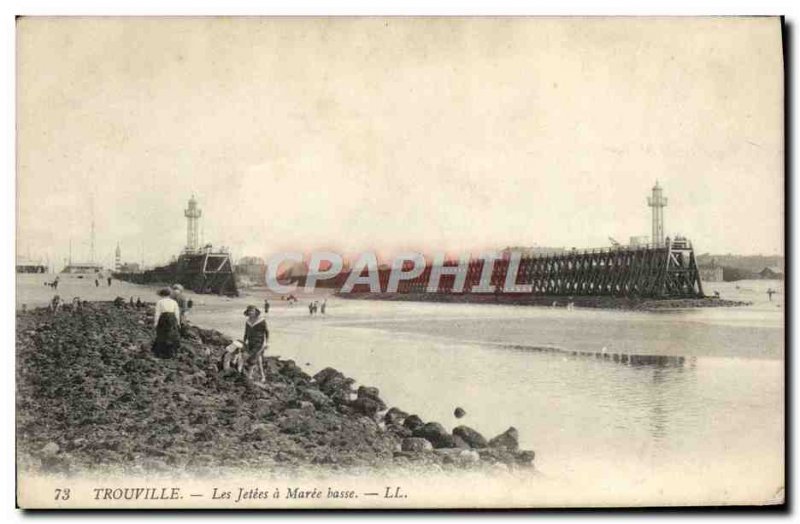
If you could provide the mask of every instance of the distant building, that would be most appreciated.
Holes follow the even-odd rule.
[[[772,266],[774,267],[766,267],[759,272],[758,274],[761,279],[780,280],[784,279],[784,272],[780,268]]]
[[[123,273],[137,273],[142,271],[139,263],[121,263],[116,271]]]
[[[90,263],[72,263],[66,266],[62,271],[63,274],[88,275],[93,275],[102,272],[102,264],[97,263],[88,262]]]
[[[720,282],[724,280],[724,271],[722,266],[717,264],[715,260],[712,260],[711,264],[703,266],[699,266],[698,268],[700,275],[701,281],[706,282]]]
[[[16,273],[46,273],[48,268],[44,265],[39,263],[27,261],[18,261],[16,264]]]
[[[235,274],[240,277],[244,277],[248,280],[254,283],[264,284],[266,276],[266,266],[265,262],[262,258],[258,257],[247,256],[240,259],[235,266],[234,269]]]

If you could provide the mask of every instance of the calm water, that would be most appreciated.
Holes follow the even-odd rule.
[[[326,366],[336,367],[362,384],[377,385],[388,403],[451,427],[464,423],[491,437],[512,425],[519,429],[521,446],[535,450],[544,490],[578,493],[586,501],[652,504],[739,501],[762,502],[774,498],[783,484],[784,379],[783,290],[778,281],[712,285],[725,297],[756,302],[749,307],[649,313],[500,306],[357,301],[329,298],[327,316],[310,318],[304,303],[291,307],[276,299],[270,312],[271,353],[292,359],[312,373]],[[216,328],[236,337],[241,337],[243,304],[262,302],[261,298],[226,299],[198,295],[191,317],[196,324]],[[451,415],[456,405],[464,408],[468,415],[459,422]],[[782,293],[767,301],[766,287],[778,288]],[[614,354],[624,353],[623,362],[614,361]]]

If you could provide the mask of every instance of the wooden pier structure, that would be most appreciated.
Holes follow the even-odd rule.
[[[510,255],[494,262],[490,282],[491,294],[520,296],[525,295],[562,297],[575,296],[597,296],[658,299],[695,298],[704,297],[700,275],[690,240],[678,237],[672,240],[668,238],[660,245],[616,246],[607,248],[569,251],[565,252],[521,257],[515,278],[510,287],[506,287],[506,276],[513,264]],[[485,262],[480,258],[471,260],[458,271],[466,273],[463,290],[453,289],[458,275],[442,275],[435,291],[428,291],[433,266],[428,265],[419,276],[409,280],[401,280],[396,293],[423,294],[427,293],[444,294],[473,293],[479,285]],[[391,269],[379,269],[380,293],[386,293]],[[342,273],[330,281],[330,286],[340,290],[350,273]],[[371,292],[367,284],[358,284],[350,291],[357,294]],[[444,266],[458,266],[457,261],[447,261]]]

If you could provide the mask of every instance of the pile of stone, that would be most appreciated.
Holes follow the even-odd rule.
[[[394,452],[394,459],[415,461],[427,459],[430,453],[441,458],[443,463],[474,463],[480,461],[505,464],[509,466],[532,466],[535,455],[533,451],[519,449],[518,431],[512,426],[504,432],[488,440],[476,430],[466,425],[459,425],[449,432],[439,422],[425,422],[417,415],[408,413],[396,407],[387,410],[385,402],[381,398],[377,387],[361,386],[353,393],[354,381],[335,369],[328,367],[314,375],[313,379],[325,399],[334,403],[340,412],[365,416],[377,421],[381,429],[400,438],[400,449]],[[457,419],[465,416],[462,408],[456,408],[455,412]]]
[[[177,359],[160,360],[152,355],[152,307],[134,308],[119,302],[89,303],[80,308],[52,313],[44,308],[17,313],[17,439],[21,463],[49,470],[104,468],[135,472],[181,468],[212,471],[219,467],[270,468],[306,466],[341,467],[392,467],[433,463],[457,468],[494,466],[531,467],[534,452],[519,450],[517,433],[514,427],[490,440],[463,424],[449,432],[439,423],[427,422],[396,407],[388,409],[377,388],[361,385],[333,368],[326,368],[312,377],[293,361],[269,357],[264,360],[266,383],[253,382],[235,370],[222,368],[222,356],[231,339],[216,331],[187,327]]]

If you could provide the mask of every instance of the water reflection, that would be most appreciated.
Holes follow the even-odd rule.
[[[587,406],[585,399],[594,397],[595,409],[614,421],[615,437],[625,439],[637,433],[646,433],[653,456],[661,453],[670,440],[679,439],[687,427],[696,427],[702,423],[696,419],[700,412],[690,392],[696,380],[697,356],[663,355],[611,352],[604,348],[600,351],[567,350],[562,348],[513,344],[500,346],[505,350],[521,354],[540,355],[546,359],[540,363],[551,379],[549,391],[568,395],[577,393],[577,397],[583,397],[583,408],[577,408],[579,412]],[[575,375],[582,376],[587,385],[576,385]]]

